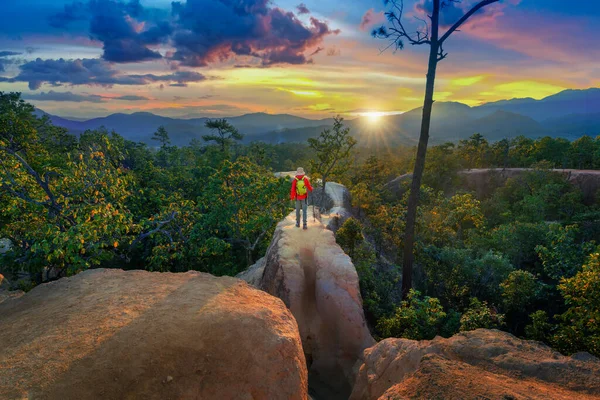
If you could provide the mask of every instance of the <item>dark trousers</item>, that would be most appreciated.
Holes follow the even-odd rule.
[[[305,225],[307,224],[308,204],[307,205],[308,199],[306,199],[300,200],[296,199],[296,222],[298,226],[300,223],[300,218],[301,208],[302,210],[303,224]]]

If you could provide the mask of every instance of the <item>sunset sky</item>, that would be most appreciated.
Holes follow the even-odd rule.
[[[171,117],[232,116],[253,112],[286,113],[318,119],[338,114],[354,116],[369,111],[397,113],[421,106],[425,79],[427,48],[407,45],[403,51],[382,51],[389,43],[370,37],[370,30],[384,23],[383,13],[386,9],[381,0],[334,1],[330,0],[192,0],[176,2],[165,0],[118,1],[4,0],[0,28],[0,91],[21,91],[24,98],[47,112],[61,116],[92,117],[118,112],[147,111]],[[495,100],[519,97],[541,98],[568,88],[600,87],[600,46],[595,42],[600,32],[600,1],[567,2],[560,0],[505,0],[487,8],[447,42],[448,58],[439,64],[435,99],[476,105]],[[405,1],[405,20],[415,30],[423,1]],[[451,25],[475,0],[466,0],[445,10],[444,21]]]

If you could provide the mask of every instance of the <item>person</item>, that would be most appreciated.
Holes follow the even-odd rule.
[[[296,227],[300,228],[300,211],[302,207],[303,221],[303,229],[307,229],[308,200],[308,195],[313,189],[308,178],[306,176],[303,167],[298,167],[296,173],[296,175],[292,181],[291,194],[290,196],[292,201],[295,200],[296,216]]]

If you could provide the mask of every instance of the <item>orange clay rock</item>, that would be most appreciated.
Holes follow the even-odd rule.
[[[235,278],[213,276],[199,272],[167,273],[97,269],[84,272],[73,277],[38,286],[21,298],[0,302],[0,399],[7,399],[242,399],[307,399],[307,369],[296,322],[281,300],[255,289]]]
[[[458,334],[448,339],[439,338],[429,341],[416,341],[405,339],[386,339],[365,351],[365,361],[361,366],[350,400],[367,400],[434,399],[454,400],[485,399],[494,400],[541,399],[545,400],[600,399],[600,360],[586,353],[580,353],[570,357],[565,357],[538,342],[522,340],[510,334],[496,330],[480,329]]]

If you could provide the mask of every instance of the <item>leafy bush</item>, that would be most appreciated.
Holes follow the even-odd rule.
[[[519,310],[527,308],[529,306],[539,297],[542,286],[533,274],[527,271],[517,270],[510,273],[507,279],[501,283],[503,302],[506,308],[510,310]]]
[[[541,260],[545,274],[552,279],[559,280],[564,277],[568,278],[573,276],[578,271],[585,260],[595,247],[595,243],[591,242],[582,242],[579,238],[579,227],[576,225],[571,225],[563,226],[559,224],[551,224],[547,236],[547,244],[535,246]]]
[[[425,296],[421,299],[421,294],[417,291],[411,290],[406,301],[402,301],[399,307],[397,307],[394,315],[388,318],[382,318],[376,327],[383,337],[399,337],[417,340],[432,339],[439,334],[443,323],[447,315],[438,299]]]
[[[425,275],[418,287],[423,289],[427,294],[440,299],[445,307],[460,310],[468,307],[470,297],[480,297],[492,300],[500,300],[500,289],[499,285],[513,269],[512,265],[501,254],[491,251],[480,254],[470,249],[465,249],[449,247],[438,248],[434,246],[427,246],[418,254],[418,261],[422,268]]]
[[[499,328],[504,325],[504,315],[497,313],[493,308],[489,307],[486,301],[481,301],[476,298],[472,298],[468,309],[463,314],[460,320],[460,331],[468,331],[483,328],[490,329]]]
[[[571,353],[579,351],[586,351],[600,357],[600,253],[593,253],[589,258],[587,262],[574,277],[561,280],[559,288],[569,309],[557,318],[562,322],[552,340],[560,350],[567,353]]]
[[[525,327],[525,333],[527,339],[540,341],[545,342],[549,341],[550,336],[553,326],[549,321],[548,316],[546,312],[542,310],[538,310],[530,315],[531,323]]]
[[[353,260],[356,254],[356,249],[363,243],[364,239],[362,232],[362,227],[360,223],[354,218],[349,218],[341,226],[336,233],[336,241]]]

